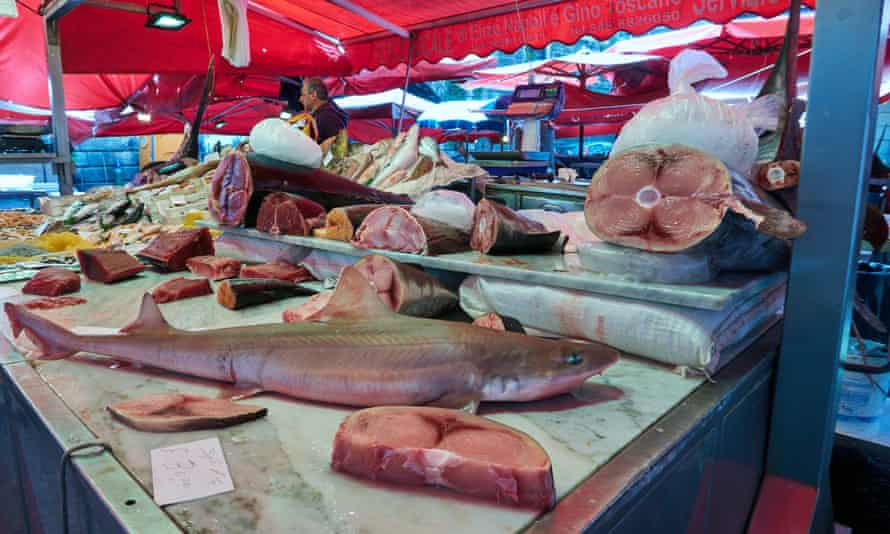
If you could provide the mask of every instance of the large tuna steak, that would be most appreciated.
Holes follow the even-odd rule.
[[[157,268],[169,272],[185,271],[187,267],[187,260],[196,256],[214,255],[213,239],[207,227],[199,229],[189,229],[167,233],[163,233],[154,238],[145,248],[138,252],[137,256],[148,261]]]
[[[407,209],[395,206],[383,206],[371,212],[356,231],[351,243],[358,248],[389,250],[430,256],[467,251],[470,247],[470,236],[458,228],[411,214]]]
[[[267,195],[263,200],[258,213],[256,224],[257,230],[277,235],[287,235],[308,236],[313,228],[322,226],[324,223],[325,209],[319,204],[302,196],[278,192]]]
[[[555,502],[555,491],[550,460],[545,450],[531,437],[517,430],[481,417],[454,410],[426,407],[379,407],[359,411],[344,419],[335,437],[332,456],[332,469],[371,479],[399,484],[439,486],[476,497],[516,506],[548,511]]]
[[[100,249],[81,249],[75,252],[83,275],[89,280],[105,283],[111,283],[130,278],[143,271],[147,268],[135,258],[122,250]]]
[[[715,233],[729,210],[751,221],[739,227],[751,234],[756,232],[783,239],[797,238],[807,227],[784,210],[767,205],[760,199],[753,186],[742,179],[734,181],[721,161],[681,144],[657,148],[643,148],[627,151],[610,158],[597,172],[591,182],[585,204],[585,215],[588,226],[598,238],[608,242],[654,252],[675,252],[688,250]],[[734,248],[739,248],[739,241],[731,241]]]
[[[80,275],[67,269],[51,267],[42,270],[35,275],[22,289],[22,293],[53,297],[79,291],[81,284]]]

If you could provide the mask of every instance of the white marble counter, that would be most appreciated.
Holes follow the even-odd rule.
[[[313,404],[274,395],[263,395],[247,401],[268,407],[267,418],[221,430],[165,434],[152,434],[133,430],[111,419],[105,408],[110,403],[168,390],[215,396],[223,385],[168,373],[122,365],[105,358],[81,354],[70,359],[35,363],[37,371],[92,432],[112,445],[115,455],[150,493],[151,489],[149,449],[216,436],[220,437],[236,488],[235,492],[165,508],[184,530],[194,532],[430,533],[440,532],[483,533],[515,532],[530,523],[535,514],[462,498],[442,489],[405,489],[370,483],[330,471],[329,463],[333,437],[341,420],[351,411],[343,407]],[[481,414],[526,432],[541,443],[552,459],[557,491],[561,498],[701,384],[700,380],[681,377],[655,364],[627,357],[585,386],[586,403],[568,397],[537,403],[483,406]],[[148,272],[137,279],[111,286],[85,282],[81,296],[88,299],[88,304],[41,313],[68,325],[121,327],[135,317],[142,292],[160,282],[160,276]],[[231,325],[279,321],[282,309],[300,304],[302,297],[236,312],[222,308],[210,295],[160,306],[172,324],[181,328],[217,328]]]

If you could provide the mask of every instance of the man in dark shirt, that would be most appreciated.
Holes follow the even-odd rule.
[[[315,77],[304,80],[301,90],[300,101],[306,110],[312,115],[316,122],[318,134],[317,142],[321,143],[327,139],[335,136],[343,129],[347,128],[348,117],[347,113],[337,106],[334,102],[329,99],[326,87],[320,78]]]

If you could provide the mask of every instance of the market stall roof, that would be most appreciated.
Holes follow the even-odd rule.
[[[520,85],[528,83],[528,75],[534,73],[539,83],[546,83],[553,80],[557,80],[572,84],[579,85],[582,78],[586,80],[598,75],[609,73],[613,75],[613,82],[617,85],[632,85],[635,81],[650,73],[666,77],[667,60],[661,56],[640,54],[626,54],[610,52],[597,52],[585,49],[578,52],[546,60],[540,60],[504,67],[476,70],[473,79],[462,85],[467,89],[480,88],[511,90]],[[623,74],[631,74],[625,80]]]
[[[656,54],[667,57],[672,57],[686,48],[702,49],[714,55],[741,55],[778,53],[782,44],[788,17],[781,16],[772,18],[753,17],[746,19],[735,20],[724,24],[703,24],[679,30],[632,38],[616,42],[606,50],[615,53]],[[799,37],[801,49],[811,47],[814,24],[814,15],[804,12],[800,17]]]
[[[351,95],[360,95],[383,92],[391,89],[404,87],[406,79],[406,67],[404,63],[392,68],[382,67],[372,70],[365,69],[356,74],[343,77],[331,77],[324,79],[330,96]],[[408,77],[408,83],[419,83],[443,80],[452,80],[472,77],[475,71],[496,66],[497,62],[496,57],[486,59],[471,59],[463,61],[444,60],[438,63],[431,63],[423,60],[411,67]]]
[[[222,39],[218,2],[214,0],[180,0],[180,10],[193,21],[178,31],[163,31],[145,27],[147,0],[137,0],[132,4],[136,10],[143,9],[142,13],[113,10],[86,3],[78,6],[63,17],[60,23],[61,44],[64,71],[71,73],[115,72],[120,73],[182,72],[205,73],[210,54],[216,54],[218,73],[243,72],[279,75],[341,75],[350,72],[350,64],[337,44],[317,35],[297,30],[285,20],[248,9],[251,60],[248,67],[234,68],[220,56]]]
[[[401,106],[403,96],[406,110],[413,110],[419,113],[435,108],[436,104],[427,100],[408,93],[407,94],[401,89],[393,89],[383,92],[374,94],[350,96],[335,99],[338,106],[347,111],[383,106],[387,107],[392,105]]]
[[[0,17],[0,102],[13,102],[20,105],[49,109],[49,99],[47,61],[43,19],[27,5],[34,0],[21,0],[18,18]],[[116,74],[64,74],[64,84],[66,89],[65,102],[67,110],[89,110],[120,106],[128,96],[147,81],[149,74],[126,75]]]
[[[462,58],[474,53],[483,57],[497,50],[511,52],[524,45],[542,48],[552,42],[573,43],[583,36],[605,39],[622,29],[638,36],[658,26],[681,28],[703,19],[722,24],[748,11],[767,17],[777,16],[789,7],[789,0],[759,3],[753,9],[750,2],[661,2],[644,5],[610,0],[576,0],[568,3],[551,0],[453,0],[449,2],[420,2],[409,0],[249,0],[248,9],[252,58],[250,72],[280,72],[285,66],[291,75],[307,71],[337,75],[381,66],[394,67],[402,63],[437,62],[445,58]],[[181,11],[194,21],[179,32],[161,32],[143,27],[145,14],[107,10],[85,2],[61,18],[63,64],[67,72],[111,72],[200,71],[206,64],[208,53],[220,50],[220,29],[217,2],[210,0],[182,0]],[[149,1],[136,0],[133,11],[140,11]],[[349,63],[339,52],[338,39],[347,52]],[[804,5],[815,8],[815,0],[803,0]]]

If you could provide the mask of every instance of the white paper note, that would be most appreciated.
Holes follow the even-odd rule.
[[[160,506],[203,498],[235,490],[218,437],[210,439],[150,450],[154,500]]]

